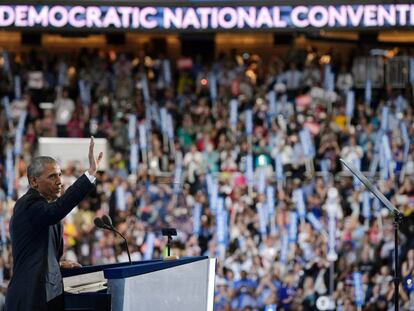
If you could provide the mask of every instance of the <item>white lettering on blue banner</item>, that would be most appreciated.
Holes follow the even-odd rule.
[[[395,4],[323,5],[243,6],[199,6],[195,5],[186,7],[146,6],[135,6],[57,5],[44,5],[40,4],[32,5],[0,5],[0,27],[29,28],[44,28],[61,29],[68,28],[80,30],[84,29],[141,30],[215,30],[294,29],[315,28],[315,29],[372,27],[377,28],[414,27],[414,5],[407,3]]]

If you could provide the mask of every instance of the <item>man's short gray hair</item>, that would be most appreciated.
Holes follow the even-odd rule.
[[[56,163],[57,163],[56,160],[51,157],[45,156],[41,156],[33,158],[30,164],[27,169],[27,176],[30,180],[31,177],[39,177],[42,173],[44,169],[45,164]]]

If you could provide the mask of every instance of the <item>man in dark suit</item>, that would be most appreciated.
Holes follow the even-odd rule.
[[[28,176],[30,187],[27,193],[16,202],[10,226],[13,260],[13,273],[6,297],[6,311],[47,311],[52,310],[57,311],[64,310],[63,291],[63,283],[60,268],[69,268],[78,266],[78,264],[67,262],[59,262],[63,252],[63,231],[60,221],[76,206],[81,202],[94,187],[95,176],[103,155],[99,154],[98,158],[94,158],[94,140],[92,136],[89,148],[89,169],[70,187],[62,195],[61,171],[55,160],[49,157],[35,157],[28,168]]]

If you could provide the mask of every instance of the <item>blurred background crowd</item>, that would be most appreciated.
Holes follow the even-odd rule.
[[[53,53],[43,50],[15,54],[4,52],[1,59],[0,90],[0,221],[1,237],[0,280],[5,294],[12,267],[8,227],[15,200],[28,190],[26,167],[37,150],[38,137],[105,138],[109,141],[109,168],[99,173],[96,190],[64,219],[65,258],[86,265],[104,264],[127,260],[126,248],[113,233],[94,228],[93,217],[109,214],[120,232],[127,237],[133,261],[165,256],[167,239],[161,235],[161,228],[174,227],[179,233],[174,240],[173,254],[183,257],[204,255],[218,258],[214,310],[315,310],[318,297],[331,296],[338,310],[388,310],[393,308],[393,217],[340,165],[339,158],[345,159],[365,172],[405,216],[400,229],[400,271],[402,283],[399,289],[401,305],[405,310],[414,310],[414,213],[414,154],[409,141],[414,134],[412,88],[408,85],[396,89],[387,84],[379,88],[370,79],[361,89],[355,86],[360,71],[352,56],[345,60],[330,53],[322,55],[315,50],[292,50],[284,57],[264,60],[258,55],[232,53],[219,55],[213,62],[203,62],[201,58],[181,58],[176,63],[160,55],[133,54],[85,50],[75,53]],[[83,168],[75,162],[62,168],[62,182],[66,188],[83,172]],[[378,58],[387,63],[389,54]]]

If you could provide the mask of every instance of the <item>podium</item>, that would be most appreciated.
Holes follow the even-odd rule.
[[[124,263],[85,267],[62,271],[65,293],[65,310],[70,311],[145,311],[166,311],[213,311],[215,271],[215,259],[204,257],[194,257],[168,261],[158,260],[135,262],[131,265],[128,263]]]

